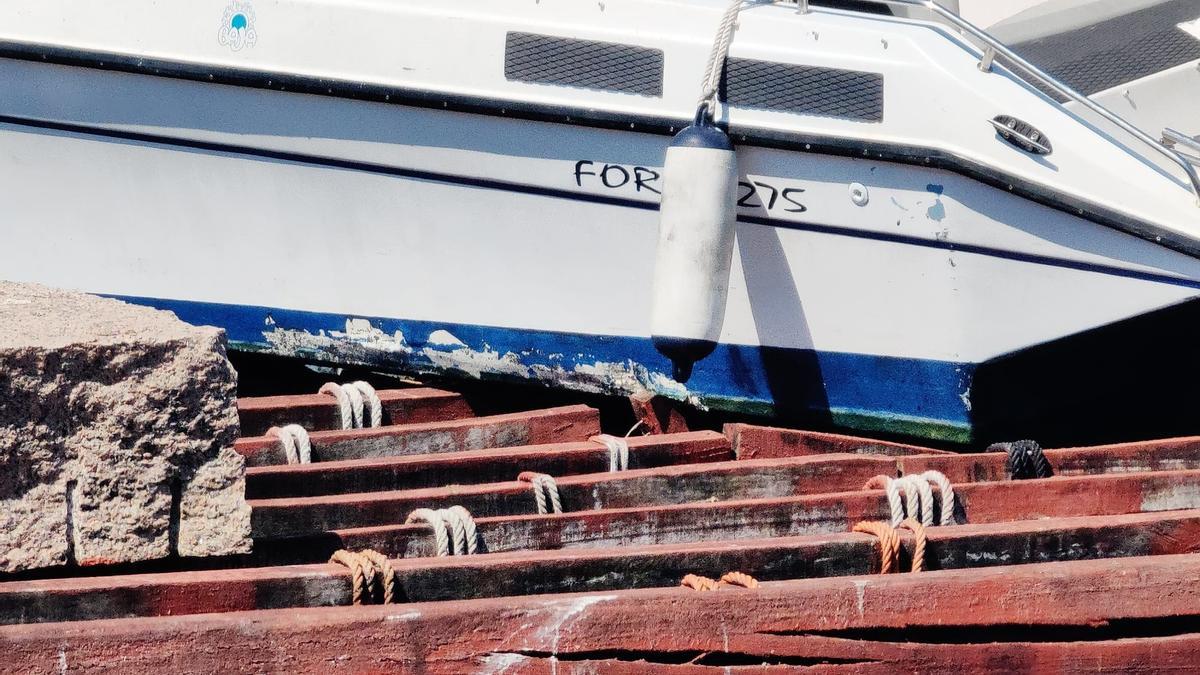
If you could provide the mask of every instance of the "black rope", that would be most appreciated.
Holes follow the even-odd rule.
[[[1009,443],[997,443],[989,446],[988,451],[993,452],[1006,452],[1008,456],[1005,466],[1006,478],[1010,480],[1018,480],[1050,477],[1054,475],[1053,469],[1045,456],[1040,444],[1031,440],[1022,440]]]

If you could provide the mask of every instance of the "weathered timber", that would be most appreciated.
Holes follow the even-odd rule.
[[[549,515],[485,517],[476,520],[485,550],[496,552],[529,549],[577,548],[790,536],[844,532],[860,520],[887,520],[891,512],[882,489],[775,499],[729,501],[577,512]],[[964,484],[956,488],[960,517],[979,524],[1043,518],[1110,515],[1200,508],[1200,471],[1188,471],[1052,478],[1041,480]],[[261,538],[256,541],[256,552],[267,560],[310,561],[329,554],[337,548],[374,548],[390,556],[410,557],[434,554],[428,527],[421,525],[386,525],[340,529],[323,533],[299,510],[293,521],[274,513],[255,522]],[[294,533],[311,526],[311,535],[280,539],[268,539],[266,523],[276,523]],[[388,518],[385,504],[365,504],[363,518]],[[400,523],[408,511],[397,508],[394,523]],[[352,501],[344,508],[355,509]]]
[[[1200,436],[1143,442],[1074,448],[1045,450],[1045,455],[1056,475],[1088,475],[1092,474],[1190,470],[1200,469]],[[918,473],[930,469],[941,471],[953,482],[972,482],[1004,480],[1006,455],[1002,453],[983,453],[967,455],[948,455],[899,457],[897,461],[900,471],[905,474]]]
[[[242,397],[237,404],[242,437],[263,436],[270,427],[296,423],[310,431],[341,429],[341,421],[335,397],[324,394]],[[456,393],[432,388],[418,387],[406,389],[377,390],[382,406],[382,424],[389,425],[435,422],[472,417],[474,413],[462,396]]]
[[[602,443],[586,441],[438,454],[314,463],[307,465],[285,465],[253,467],[247,471],[247,496],[253,499],[427,488],[449,485],[509,481],[525,470],[558,476],[605,472],[609,467],[609,451]],[[732,455],[727,438],[714,431],[629,437],[629,468],[634,469],[730,460]]]
[[[939,454],[951,455],[955,453],[925,447],[831,433],[761,426],[739,423],[724,425],[724,432],[730,440],[737,459],[757,459],[780,458],[837,453],[847,453],[896,456]]]
[[[565,512],[696,502],[776,498],[810,493],[855,490],[878,473],[895,473],[895,461],[889,458],[849,455],[833,455],[782,460],[737,461],[673,466],[562,477],[556,480]],[[514,480],[502,483],[309,497],[251,500],[255,537],[265,537],[399,522],[414,509],[423,507],[440,508],[460,504],[477,517],[536,513],[532,484]]]
[[[351,671],[446,673],[500,672],[515,664],[528,673],[598,661],[650,667],[689,664],[719,673],[732,664],[845,665],[859,672],[880,672],[900,663],[910,669],[955,671],[1116,669],[1193,668],[1200,639],[1193,631],[1200,598],[1200,555],[1180,555],[765,583],[756,589],[729,589],[705,593],[673,588],[397,605],[275,610],[0,627],[4,672],[56,672],[119,667],[126,671],[251,671],[328,672],[332,665]]]
[[[424,601],[675,586],[685,574],[694,573],[717,578],[730,569],[744,571],[762,581],[868,574],[879,571],[878,540],[865,534],[846,533],[801,537],[557,551],[525,551],[485,555],[393,560],[403,601]],[[341,565],[300,565],[292,566],[0,583],[0,623],[28,623],[350,604],[350,573]],[[1193,553],[1200,549],[1200,510],[1167,513],[1055,519],[929,529],[925,569],[956,569],[1073,560]],[[903,534],[906,556],[912,552],[913,537]]]
[[[527,412],[417,424],[408,424],[368,429],[316,431],[311,434],[313,461],[325,461],[439,453],[583,440],[600,432],[598,411],[587,406],[575,405]],[[278,439],[271,437],[241,438],[234,448],[245,457],[247,466],[258,466],[287,463],[284,451]]]

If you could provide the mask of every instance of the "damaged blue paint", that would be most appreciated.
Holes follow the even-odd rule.
[[[933,204],[927,209],[926,214],[929,219],[940,222],[945,218],[946,214],[945,208],[941,198],[944,192],[944,186],[937,184],[927,184],[926,190],[936,196]]]
[[[593,335],[373,317],[360,317],[263,307],[129,297],[121,297],[126,301],[172,311],[187,323],[224,327],[234,349],[287,354],[317,362],[369,366],[398,372],[451,374],[484,379],[537,381],[550,386],[623,395],[647,391],[721,410],[835,424],[864,430],[906,433],[957,442],[970,440],[969,393],[974,364],[796,349],[724,344],[698,364],[686,387],[669,379],[673,368],[646,337]],[[375,339],[347,333],[349,322],[369,327]],[[283,343],[270,337],[290,334],[313,338]]]

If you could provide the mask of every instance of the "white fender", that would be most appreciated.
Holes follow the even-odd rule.
[[[737,175],[736,155],[729,137],[715,126],[699,123],[683,129],[673,140],[667,151],[664,166],[653,294],[651,332],[655,348],[673,361],[675,379],[684,383],[690,376],[694,363],[712,353],[721,334],[727,298],[730,268],[735,236]]]

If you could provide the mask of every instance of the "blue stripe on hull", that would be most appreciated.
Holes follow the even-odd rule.
[[[120,296],[126,301],[172,311],[187,323],[224,327],[234,348],[284,354],[324,362],[365,365],[398,371],[542,382],[547,385],[603,393],[628,394],[646,391],[732,412],[767,415],[792,420],[817,421],[854,428],[922,436],[957,442],[969,441],[971,425],[968,394],[975,365],[969,364],[833,352],[721,344],[711,356],[698,363],[686,388],[670,379],[672,364],[655,350],[649,338],[593,335],[373,317],[363,317],[263,307]],[[360,329],[368,322],[373,332],[347,334],[347,318],[356,319]],[[439,330],[442,339],[429,340]],[[449,343],[449,335],[462,344]]]

